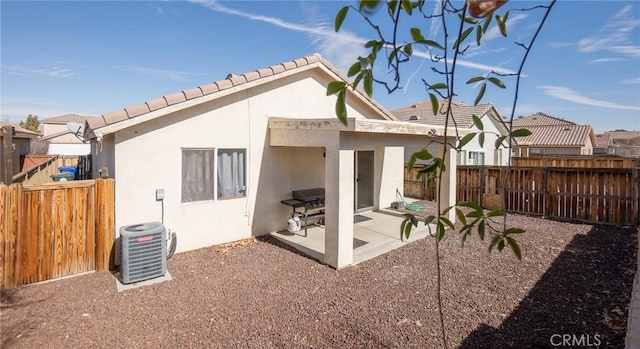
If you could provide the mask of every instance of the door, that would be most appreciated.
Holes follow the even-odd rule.
[[[355,211],[361,211],[373,208],[374,204],[374,151],[356,151],[355,162],[355,196],[354,194],[355,202]]]

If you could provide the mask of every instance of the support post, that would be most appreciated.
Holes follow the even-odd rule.
[[[339,142],[326,147],[325,191],[325,245],[324,262],[338,269],[353,264],[353,225],[354,203],[354,149],[340,149]]]

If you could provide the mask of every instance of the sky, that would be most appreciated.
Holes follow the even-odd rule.
[[[212,1],[3,1],[0,5],[0,120],[18,122],[31,113],[42,119],[69,113],[95,116],[170,94],[223,79],[230,73],[241,74],[317,52],[344,73],[358,57],[368,55],[363,43],[378,37],[376,33],[358,13],[350,11],[339,33],[334,32],[334,18],[342,6],[355,5],[356,1]],[[504,90],[489,84],[482,102],[492,103],[503,116],[526,116],[538,112],[592,126],[596,133],[619,129],[640,131],[640,1],[588,1],[558,0],[527,56],[518,88],[516,109],[512,112],[517,80],[512,76],[489,75],[493,72],[507,74],[517,71],[525,51],[521,44],[528,45],[544,13],[542,9],[520,11],[549,1],[511,1],[495,12],[502,15],[509,10],[507,39],[500,35],[494,21],[478,47],[475,43],[475,34],[470,35],[463,54],[458,57],[455,82],[456,100],[472,105],[480,88],[479,84],[464,84],[474,76],[498,76],[507,86]],[[434,72],[432,68],[444,70],[443,62],[435,63],[428,57],[442,52],[414,45],[412,59],[402,66],[400,89],[390,94],[381,86],[374,86],[373,98],[389,110],[428,100],[423,80],[432,83],[443,81],[444,76]],[[425,38],[443,42],[444,27],[441,21],[415,16],[403,20],[399,26],[399,41],[410,40],[409,27],[419,27]],[[387,35],[391,28],[383,10],[372,14],[372,19]],[[380,79],[393,79],[388,68],[383,64],[375,66],[374,75]],[[455,40],[456,20],[448,17],[449,44]],[[439,2],[428,0],[425,11],[432,14]]]

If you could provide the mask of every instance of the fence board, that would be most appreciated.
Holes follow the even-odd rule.
[[[115,232],[114,201],[114,179],[105,179],[107,180],[98,181],[96,187],[97,196],[96,237],[96,266],[98,270],[109,270],[115,268],[114,249]]]

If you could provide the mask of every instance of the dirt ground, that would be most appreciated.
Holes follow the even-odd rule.
[[[407,244],[399,249],[352,267],[336,270],[310,259],[270,237],[260,237],[255,242],[226,246],[216,246],[175,255],[167,264],[173,280],[117,293],[113,274],[100,272],[3,291],[0,316],[2,348],[158,348],[162,347],[253,348],[442,348],[436,298],[436,277],[434,239],[427,239]],[[637,229],[565,223],[514,215],[508,218],[509,225],[526,228],[527,232],[517,237],[524,255],[519,262],[510,250],[488,253],[488,244],[473,237],[462,250],[456,232],[449,232],[441,245],[444,320],[449,346],[459,348],[552,348],[551,337],[556,334],[597,335],[603,348],[623,348],[632,283],[636,267]]]

